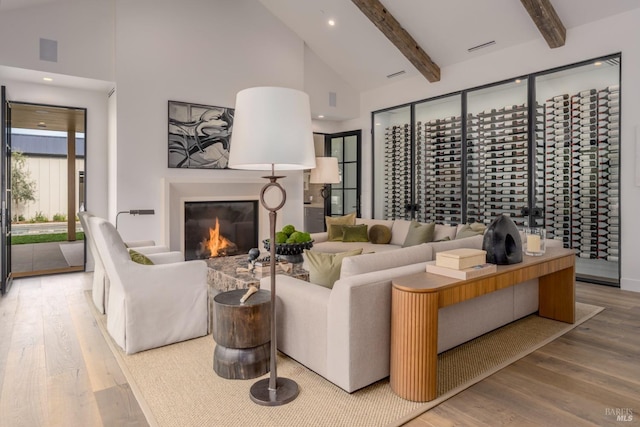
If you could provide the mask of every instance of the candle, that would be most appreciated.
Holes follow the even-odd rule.
[[[527,236],[527,251],[530,252],[540,252],[541,250],[541,239],[539,235],[537,235],[531,234]]]

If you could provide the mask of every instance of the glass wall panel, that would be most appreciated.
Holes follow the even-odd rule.
[[[619,164],[620,160],[619,129],[619,95],[620,57],[613,57],[609,59],[542,75],[536,77],[536,101],[544,107],[544,130],[536,144],[544,147],[544,155],[537,158],[540,166],[544,168],[545,185],[544,206],[544,225],[550,238],[561,240],[565,247],[575,249],[578,256],[576,266],[578,275],[597,277],[615,282],[619,281]]]
[[[457,224],[462,221],[462,134],[461,101],[460,94],[443,98],[423,102],[415,104],[415,160],[413,164],[415,177],[415,217],[418,221]]]
[[[534,74],[510,81],[383,110],[373,113],[373,217],[384,219],[415,219],[419,221],[452,224],[478,222],[489,223],[499,214],[509,215],[519,227],[534,226],[546,227],[548,238],[560,240],[565,247],[576,249],[577,273],[582,280],[619,284],[620,201],[619,197],[620,129],[620,55],[612,55],[601,59]]]
[[[411,130],[411,108],[407,106],[375,113],[373,117],[374,127],[374,217],[383,219],[410,218],[412,213],[407,209],[411,202],[411,176],[410,167],[412,163]]]
[[[468,207],[467,220],[489,223],[499,214],[509,215],[519,227],[526,224],[521,210],[528,206],[528,145],[527,108],[527,80],[517,80],[507,83],[469,92],[467,96],[468,127],[467,146],[467,165],[473,172],[467,176],[467,203]]]

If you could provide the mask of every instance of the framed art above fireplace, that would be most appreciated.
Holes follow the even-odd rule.
[[[168,101],[168,168],[213,169],[226,169],[227,167],[234,113],[234,109],[225,107],[211,106],[175,101]]]

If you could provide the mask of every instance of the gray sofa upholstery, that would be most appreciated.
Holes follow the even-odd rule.
[[[391,283],[394,278],[425,271],[427,261],[434,259],[437,252],[462,247],[481,248],[483,235],[462,239],[421,245],[345,258],[342,264],[341,276],[331,289],[319,286],[283,275],[277,275],[277,313],[278,349],[348,392],[352,392],[389,376],[390,325],[391,321]],[[538,280],[533,280],[458,304],[439,309],[438,352],[444,351],[536,311],[538,306]],[[270,289],[269,277],[261,280],[261,288]]]

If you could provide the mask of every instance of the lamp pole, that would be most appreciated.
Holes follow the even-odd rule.
[[[277,378],[277,365],[276,361],[277,353],[276,292],[276,247],[275,240],[277,211],[285,205],[286,199],[286,190],[276,181],[284,176],[275,176],[273,163],[271,169],[271,175],[263,177],[271,181],[262,188],[260,195],[260,204],[269,211],[270,233],[270,277],[271,311],[271,332],[270,355],[270,375],[268,379],[263,379],[253,384],[250,390],[251,401],[266,406],[279,406],[287,403],[295,399],[299,392],[298,384],[289,378]],[[265,199],[265,192],[271,188],[279,189],[281,196],[280,204],[274,206],[268,205]]]

